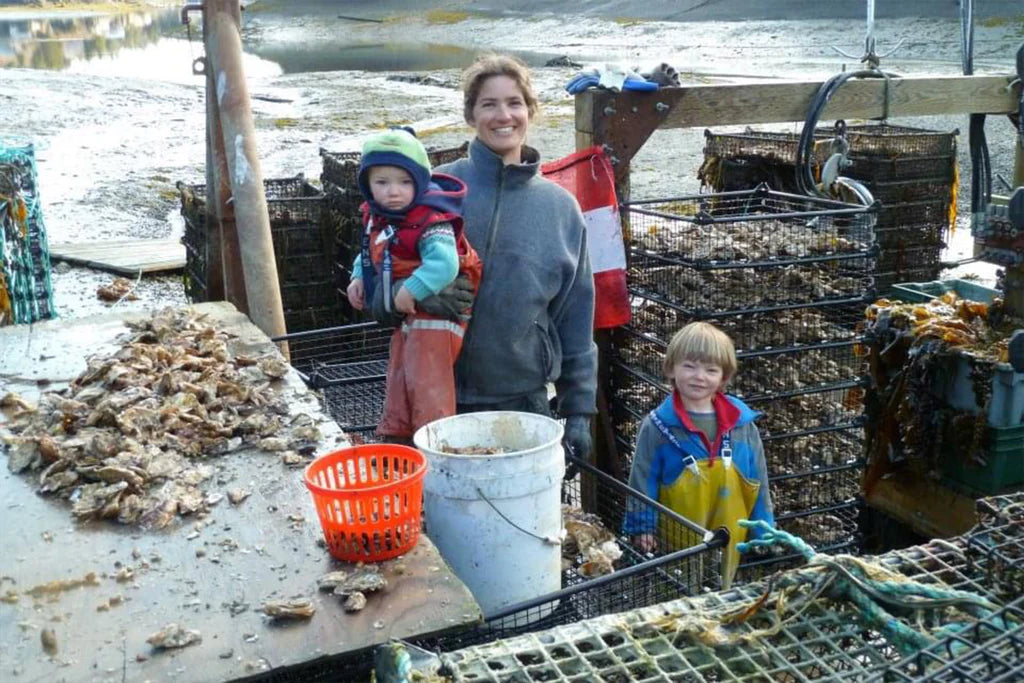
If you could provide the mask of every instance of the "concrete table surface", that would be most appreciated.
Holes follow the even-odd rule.
[[[204,518],[180,517],[166,529],[148,531],[110,521],[75,522],[67,501],[35,494],[37,472],[16,475],[0,467],[0,598],[0,681],[222,681],[255,677],[276,669],[354,653],[396,637],[405,638],[436,633],[481,619],[478,605],[425,535],[409,554],[380,565],[389,587],[369,596],[365,610],[347,615],[339,597],[317,590],[316,579],[329,571],[354,568],[334,560],[317,542],[323,536],[300,469],[285,468],[276,454],[247,449],[209,460],[216,472],[204,487],[210,492],[242,487],[253,493],[236,507],[225,498]],[[123,321],[142,314],[110,314],[91,318],[0,328],[0,396],[11,390],[34,402],[41,391],[59,390],[84,369],[87,356],[115,351],[117,337],[127,331]],[[344,436],[293,371],[283,380],[293,412],[311,415],[325,435],[319,453],[347,444]],[[246,353],[268,352],[274,344],[232,306],[220,303],[196,306],[216,319],[218,328],[233,332]],[[312,619],[275,623],[258,611],[263,600],[310,597],[317,609]],[[155,651],[145,639],[171,622],[201,632],[201,643],[174,650]],[[83,580],[92,572],[96,579],[58,592],[33,595],[32,588],[58,580]],[[57,653],[47,654],[41,644],[42,629],[54,630]]]

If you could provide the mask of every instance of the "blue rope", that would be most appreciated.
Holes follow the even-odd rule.
[[[1000,607],[985,598],[973,593],[910,581],[896,581],[870,578],[856,559],[819,554],[801,538],[761,521],[739,520],[740,527],[759,531],[759,538],[737,544],[740,553],[746,553],[754,549],[787,546],[795,550],[807,560],[807,567],[776,577],[775,584],[783,588],[811,585],[820,586],[822,581],[827,581],[825,596],[832,600],[851,602],[868,626],[879,630],[899,649],[908,655],[936,643],[938,636],[958,632],[970,627],[974,622],[959,621],[948,624],[931,634],[919,632],[888,612],[882,605],[911,610],[936,610],[953,606],[979,620],[991,617]],[[822,579],[821,569],[828,570],[827,579]],[[1002,629],[1008,627],[1003,619]]]

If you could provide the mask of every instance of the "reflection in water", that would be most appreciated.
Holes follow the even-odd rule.
[[[389,43],[332,44],[320,42],[301,49],[291,44],[275,44],[257,45],[246,48],[261,58],[277,62],[285,73],[303,73],[342,70],[384,71],[426,71],[444,69],[460,69],[471,63],[482,50],[453,45]],[[549,59],[558,55],[519,51],[511,51],[532,67],[541,66]]]
[[[164,9],[105,15],[95,14],[68,17],[6,18],[0,13],[0,67],[19,67],[179,81],[191,76],[190,65],[193,58],[203,53],[200,25],[192,29],[193,42],[189,45],[177,9]],[[461,46],[436,44],[352,42],[345,40],[262,41],[242,31],[245,52],[258,58],[246,60],[260,67],[254,75],[319,72],[342,70],[380,71],[422,71],[462,68],[471,62],[480,50]],[[539,66],[555,54],[519,51],[516,55],[532,66]],[[314,25],[309,32],[322,35],[322,30]]]
[[[181,31],[177,10],[162,10],[111,15],[95,15],[53,18],[7,19],[0,18],[0,67],[18,67],[57,70],[66,69],[74,63],[114,55],[124,48],[143,47],[155,42],[162,36]]]

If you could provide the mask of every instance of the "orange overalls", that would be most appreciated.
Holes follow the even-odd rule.
[[[407,316],[391,337],[384,406],[376,434],[383,437],[411,438],[414,432],[426,423],[456,414],[454,364],[461,349],[467,324],[418,312]],[[397,226],[379,218],[371,219],[364,209],[364,223],[367,227],[370,258],[376,271],[389,262],[391,282],[407,278],[421,263],[417,246],[419,238],[428,227],[440,222],[449,222],[454,226],[459,263],[459,274],[468,276],[476,292],[482,275],[482,263],[463,233],[461,216],[420,205],[410,210],[403,222]],[[392,228],[390,238],[378,239],[381,232]],[[385,282],[378,282],[376,286],[385,286]]]

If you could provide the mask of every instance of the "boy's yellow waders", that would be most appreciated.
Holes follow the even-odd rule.
[[[723,553],[722,572],[723,588],[729,588],[740,559],[735,545],[746,539],[747,530],[739,526],[738,520],[748,518],[756,503],[761,482],[749,481],[732,463],[731,439],[728,433],[723,435],[718,458],[698,460],[689,455],[656,414],[653,418],[655,425],[680,451],[687,462],[680,476],[669,485],[662,485],[659,490],[659,501],[682,516],[708,530],[726,527],[731,538]],[[662,542],[675,546],[673,537],[662,530],[658,537]],[[673,551],[682,548],[672,547]]]

